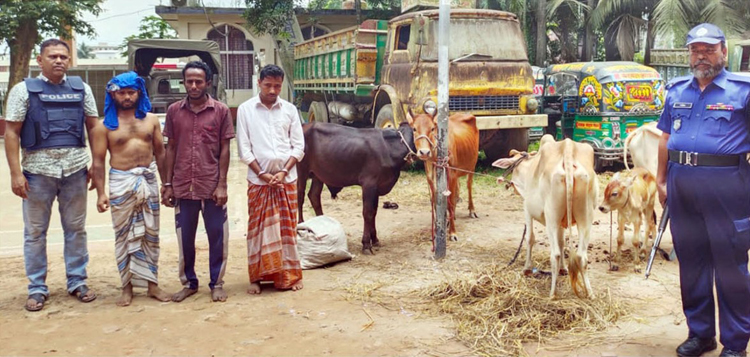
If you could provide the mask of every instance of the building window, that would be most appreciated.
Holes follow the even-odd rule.
[[[252,79],[254,69],[253,62],[253,45],[251,41],[246,39],[244,32],[234,27],[227,25],[221,25],[208,32],[207,39],[215,41],[219,44],[222,64],[223,77],[226,84],[226,89],[252,89],[253,86]]]

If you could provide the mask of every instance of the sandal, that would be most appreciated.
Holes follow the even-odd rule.
[[[29,294],[28,298],[37,302],[37,304],[42,304],[35,307],[29,307],[28,303],[28,299],[24,306],[27,311],[34,312],[42,310],[44,306],[47,297],[44,294],[40,293]]]
[[[69,294],[77,298],[80,302],[87,303],[91,302],[97,298],[96,294],[91,295],[87,297],[88,292],[90,291],[86,284],[80,286],[71,292]]]

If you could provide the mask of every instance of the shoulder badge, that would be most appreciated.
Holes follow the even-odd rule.
[[[672,79],[666,86],[666,89],[670,89],[674,86],[678,84],[683,83],[687,81],[692,79],[692,75],[687,75],[689,76],[683,76]]]
[[[739,82],[743,83],[750,84],[750,75],[746,74],[741,74],[734,72],[727,72],[727,80],[729,80],[735,82]]]

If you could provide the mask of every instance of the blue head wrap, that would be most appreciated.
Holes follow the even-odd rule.
[[[111,130],[116,130],[119,126],[116,105],[111,93],[127,88],[135,89],[139,91],[139,98],[135,112],[135,117],[142,120],[151,109],[151,104],[145,88],[145,81],[134,72],[130,71],[116,76],[107,83],[106,90],[105,105],[104,112],[105,116],[104,123],[105,127]]]

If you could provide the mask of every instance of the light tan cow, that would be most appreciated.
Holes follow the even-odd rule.
[[[628,153],[631,156],[634,167],[639,167],[644,168],[650,172],[654,177],[657,173],[658,155],[658,141],[662,134],[662,130],[656,129],[657,122],[652,122],[643,125],[628,135],[624,143],[624,160],[626,169],[630,169],[628,165]]]
[[[538,153],[528,153],[511,150],[511,158],[497,160],[492,166],[513,170],[511,183],[518,194],[524,198],[525,219],[529,236],[524,273],[528,275],[532,270],[532,249],[535,243],[534,231],[532,225],[535,220],[545,225],[550,244],[552,282],[550,297],[554,297],[558,274],[566,272],[564,254],[564,228],[568,228],[572,238],[572,224],[577,225],[578,237],[578,251],[571,250],[569,257],[570,277],[574,293],[578,296],[582,297],[580,275],[584,284],[586,296],[593,297],[593,292],[586,272],[587,266],[587,251],[594,214],[598,199],[598,183],[594,168],[594,153],[592,147],[586,144],[576,143],[568,139],[556,143],[551,135],[543,135]]]
[[[649,171],[644,168],[635,167],[633,170],[615,174],[606,187],[603,200],[599,208],[603,213],[618,210],[618,226],[617,249],[614,261],[619,261],[624,240],[624,226],[632,223],[634,227],[632,243],[635,248],[634,257],[636,263],[640,263],[640,254],[646,255],[649,236],[654,238],[656,234],[656,216],[654,212],[654,206],[657,196],[657,187],[655,178]],[[644,238],[641,242],[641,225],[645,221],[646,226]]]

